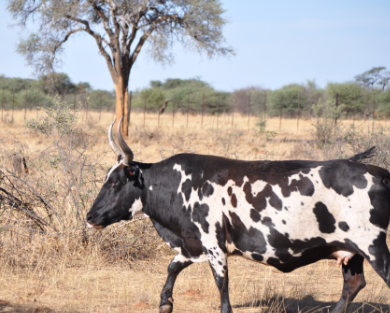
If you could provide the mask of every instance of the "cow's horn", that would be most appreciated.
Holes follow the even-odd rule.
[[[128,145],[127,145],[122,136],[121,129],[121,123],[123,118],[122,116],[118,124],[117,133],[118,142],[120,147],[123,152],[125,160],[124,159],[125,164],[131,165],[129,164],[134,160],[134,155],[132,151]]]
[[[108,137],[109,143],[114,153],[118,156],[122,155],[123,154],[121,150],[117,145],[114,140],[112,133],[112,129],[116,121],[116,119],[115,119],[110,126],[108,130]]]

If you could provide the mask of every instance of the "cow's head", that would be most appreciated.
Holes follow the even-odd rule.
[[[111,148],[117,156],[117,163],[110,169],[103,185],[92,207],[87,215],[87,226],[90,228],[102,228],[119,221],[132,219],[135,214],[142,212],[142,204],[141,197],[144,189],[142,173],[138,166],[133,163],[134,154],[123,139],[120,130],[122,118],[118,124],[117,135],[119,146],[114,141],[112,133],[112,129],[115,121],[110,126],[108,132],[108,137]]]

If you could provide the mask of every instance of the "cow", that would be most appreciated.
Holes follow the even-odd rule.
[[[208,155],[178,154],[156,163],[143,163],[134,161],[134,154],[124,140],[120,131],[121,119],[117,133],[117,144],[114,140],[112,130],[115,120],[108,129],[109,144],[117,157],[117,163],[110,169],[103,185],[86,218],[88,227],[99,229],[142,213],[150,218],[157,232],[167,244],[178,252],[168,267],[168,277],[161,293],[159,313],[170,313],[173,309],[173,287],[179,273],[194,262],[209,262],[220,294],[221,313],[233,312],[230,302],[227,256],[236,255],[274,267],[283,272],[288,272],[323,259],[335,259],[342,268],[344,283],[341,298],[331,312],[342,313],[365,285],[362,261],[367,260],[384,281],[390,285],[390,256],[386,241],[386,231],[389,223],[390,207],[390,173],[383,168],[356,162],[370,154],[371,150],[349,159],[322,161],[292,160],[288,161],[243,161]]]

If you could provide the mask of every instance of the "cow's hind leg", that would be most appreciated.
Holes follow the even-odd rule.
[[[366,283],[364,278],[363,267],[363,263],[364,259],[361,255],[356,255],[350,259],[347,265],[343,264],[342,267],[342,271],[344,280],[344,284],[341,297],[335,308],[332,311],[332,313],[340,313],[345,312],[348,305],[356,296],[361,289],[365,287]]]
[[[168,276],[165,284],[163,289],[161,293],[161,299],[159,313],[171,313],[173,309],[173,300],[172,295],[173,291],[173,287],[177,277],[181,271],[193,263],[193,262],[186,258],[182,254],[177,254],[168,267]]]
[[[386,243],[386,233],[382,232],[369,248],[368,248],[371,255],[375,256],[370,258],[369,262],[380,277],[387,283],[388,287],[390,287],[390,253]]]
[[[221,313],[231,313],[232,311],[229,298],[229,284],[227,262],[227,255],[221,250],[215,251],[209,250],[208,257],[215,281],[220,292],[221,306]]]

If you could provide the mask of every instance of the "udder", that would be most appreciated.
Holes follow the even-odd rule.
[[[333,251],[332,255],[337,261],[337,265],[339,268],[341,264],[348,265],[349,260],[357,253],[351,251],[345,250],[339,250],[334,252]]]

